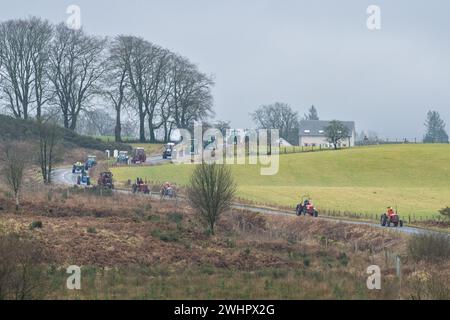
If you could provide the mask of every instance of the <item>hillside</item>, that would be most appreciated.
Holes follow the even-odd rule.
[[[38,139],[39,131],[36,123],[31,120],[16,119],[5,115],[0,115],[0,140],[34,140]],[[58,129],[60,135],[64,137],[63,145],[67,148],[76,147],[101,151],[118,149],[123,150],[131,150],[131,146],[125,144],[112,142],[106,142],[86,136],[80,135],[70,130],[60,127]]]
[[[387,145],[385,146],[363,147],[346,150],[303,153],[299,154],[281,155],[279,174],[272,176],[260,176],[259,166],[241,165],[233,165],[233,172],[239,187],[239,196],[260,203],[293,206],[304,195],[310,195],[321,209],[380,214],[388,205],[397,206],[403,214],[421,216],[436,216],[439,209],[450,205],[450,145]],[[153,181],[172,181],[186,185],[193,168],[188,165],[168,165],[160,167],[132,168],[115,168],[114,173],[117,180],[122,181],[138,176]]]

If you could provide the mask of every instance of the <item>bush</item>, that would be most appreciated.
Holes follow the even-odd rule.
[[[222,213],[229,209],[232,203],[237,187],[232,176],[230,168],[224,165],[210,164],[203,163],[195,168],[192,174],[187,192],[187,197],[191,205],[199,215],[203,222],[208,233],[213,234],[215,225]]]
[[[411,258],[416,262],[422,261],[435,262],[444,261],[450,258],[450,239],[447,234],[433,233],[421,233],[411,236],[411,237],[408,243],[408,251]]]
[[[97,232],[96,228],[94,227],[88,227],[87,230],[88,233],[96,234]]]
[[[158,238],[162,241],[167,242],[178,242],[179,240],[179,234],[175,232],[165,232],[158,229],[154,230],[153,230],[151,234],[153,237]]]
[[[32,230],[37,229],[41,229],[43,227],[43,223],[40,221],[34,221],[30,224],[29,229]]]
[[[46,275],[46,271],[42,266],[44,258],[47,254],[39,243],[26,239],[21,239],[18,235],[12,234],[5,235],[0,233],[0,300],[12,299],[13,300],[24,300],[41,298],[45,294],[43,290],[43,281]]]
[[[176,212],[172,212],[168,214],[168,220],[177,224],[179,224],[183,219],[183,215],[180,213]]]
[[[450,207],[445,207],[447,208],[444,208],[439,211],[441,215],[443,215],[446,219],[450,220]]]

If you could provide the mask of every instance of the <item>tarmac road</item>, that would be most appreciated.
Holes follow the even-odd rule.
[[[383,227],[379,224],[362,221],[347,220],[323,216],[319,216],[318,219],[339,223],[343,223],[357,225],[364,225],[376,228],[381,228],[395,232],[400,232],[406,234],[418,234],[428,232],[438,232],[419,228],[405,226],[401,228],[389,227],[391,228]],[[270,215],[279,215],[295,217],[295,213],[283,210],[272,208],[253,206],[241,204],[233,204],[234,209],[246,210]],[[63,185],[75,185],[77,182],[77,174],[72,174],[71,168],[61,168],[59,169],[55,169],[53,173],[53,178],[56,183]],[[165,160],[160,157],[149,157],[146,163],[155,164],[161,164],[170,160]],[[310,217],[302,216],[297,219],[309,219]],[[123,189],[119,191],[126,193]],[[158,199],[159,195],[157,195]]]

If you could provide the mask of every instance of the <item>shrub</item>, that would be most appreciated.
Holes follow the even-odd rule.
[[[214,234],[214,228],[220,214],[229,209],[232,203],[236,190],[236,185],[233,179],[230,168],[224,165],[210,164],[203,163],[195,168],[192,174],[187,192],[188,198],[191,205],[197,212],[206,226],[209,233]]]
[[[168,220],[175,223],[179,224],[182,220],[183,219],[183,215],[180,213],[176,212],[172,212],[168,214]]]
[[[444,208],[439,211],[441,215],[443,215],[446,219],[450,220],[450,207],[445,207],[447,208]]]
[[[94,227],[88,227],[87,230],[88,233],[96,234],[97,232],[96,228]]]
[[[34,221],[30,224],[29,229],[32,230],[37,229],[41,229],[43,227],[43,223],[40,221]]]
[[[37,242],[26,239],[21,239],[18,235],[12,234],[4,235],[0,233],[0,300],[10,299],[17,300],[24,300],[41,298],[45,294],[43,290],[43,281],[46,275],[46,270],[43,269],[42,265],[44,258],[47,254],[41,245]]]
[[[422,261],[437,262],[449,259],[450,257],[450,239],[448,235],[439,233],[422,233],[411,236],[411,237],[408,243],[408,252],[411,257],[415,262]]]
[[[152,231],[151,235],[154,237],[159,239],[164,242],[178,242],[179,240],[179,234],[175,232],[165,232],[158,229],[156,229]]]

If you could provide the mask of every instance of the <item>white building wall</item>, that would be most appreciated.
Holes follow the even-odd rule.
[[[314,146],[327,148],[328,147],[334,147],[327,141],[326,137],[322,136],[304,136],[300,135],[299,140],[299,145],[302,146]],[[342,140],[341,143],[341,147],[354,147],[355,145],[355,141],[356,135],[354,131],[352,135],[349,139]]]

